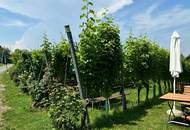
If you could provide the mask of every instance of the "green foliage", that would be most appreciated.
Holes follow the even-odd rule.
[[[6,63],[12,63],[12,61],[10,51],[8,48],[2,47],[0,44],[0,63],[8,64]]]
[[[190,61],[190,55],[189,55],[184,59],[187,60],[189,63]]]
[[[16,49],[12,54],[12,59],[14,64],[17,64],[19,61],[22,54],[22,50],[18,49]]]
[[[170,78],[171,77],[168,69],[169,69],[169,52],[165,49],[161,48],[157,45],[154,43],[152,43],[151,46],[151,70],[152,74],[150,75],[151,77],[151,79],[156,80],[156,79],[169,80]]]
[[[150,49],[151,45],[151,41],[149,41],[147,37],[142,37],[138,38],[130,36],[127,40],[125,46],[124,45],[125,59],[127,68],[125,69],[129,69],[128,71],[132,73],[133,79],[140,80],[148,80],[150,77],[151,69],[151,53]]]
[[[125,70],[125,74],[128,75],[128,79],[135,82],[138,89],[138,103],[140,100],[140,92],[143,86],[147,89],[146,98],[148,101],[149,89],[149,80],[153,80],[155,82],[158,80],[159,87],[161,87],[160,82],[160,80],[169,80],[171,76],[170,76],[168,68],[169,68],[169,53],[168,51],[164,49],[159,47],[156,43],[149,40],[146,36],[142,37],[134,37],[130,35],[126,42],[125,47],[124,45],[125,59],[125,66],[124,64]],[[159,88],[160,92],[161,95],[161,88]]]
[[[53,78],[52,69],[51,69],[47,67],[45,70],[45,72],[43,76],[43,80],[42,78],[38,84],[38,82],[33,86],[31,91],[32,99],[34,102],[34,106],[37,107],[46,107],[50,105],[50,101],[49,96],[51,92],[51,88],[53,83]]]
[[[40,75],[39,71],[38,71],[37,75],[39,75],[39,79],[37,79],[41,82],[37,82],[32,85],[31,93],[35,108],[36,107],[46,107],[50,105],[51,103],[51,96],[50,96],[53,90],[53,84],[56,82],[58,82],[66,84],[67,79],[67,75],[72,75],[69,73],[70,67],[70,58],[69,47],[67,41],[62,37],[60,41],[57,45],[51,47],[49,42],[46,42],[49,40],[43,40],[46,41],[43,45],[42,51],[41,51],[37,53],[33,53],[34,67],[32,68],[38,68],[35,70],[39,70],[42,71]],[[43,58],[46,59],[46,55],[48,55],[51,54],[50,59],[48,56],[49,60],[47,62],[43,60]],[[45,62],[48,64],[43,64]],[[41,77],[42,74],[42,79]],[[45,66],[45,70],[44,68]]]
[[[159,47],[156,43],[151,41],[146,37],[141,37],[137,38],[137,37],[130,36],[127,40],[125,46],[124,45],[125,59],[125,71],[131,73],[132,79],[140,80],[161,79],[166,79],[166,81],[170,77],[168,69],[169,67],[169,53],[168,51],[164,49]]]
[[[80,127],[79,126],[80,123],[79,123],[82,111],[83,111],[82,101],[81,101],[79,93],[75,90],[71,88],[67,87],[64,87],[63,85],[55,83],[53,86],[55,86],[53,92],[54,93],[51,93],[52,100],[51,100],[52,102],[49,113],[54,127],[55,128],[59,130],[75,130]]]
[[[44,72],[44,70],[46,66],[44,62],[44,56],[42,50],[39,49],[37,50],[32,51],[32,67],[31,65],[32,73],[31,71],[33,79],[33,80],[37,80],[37,81],[41,79],[42,79]]]
[[[81,11],[82,9],[82,14],[80,16],[81,21],[83,18],[84,20],[84,22],[83,20],[80,26],[80,27],[84,29],[85,28],[88,26],[89,26],[93,25],[96,19],[95,20],[96,15],[94,10],[92,9],[93,5],[93,3],[89,0],[83,0],[84,5],[82,6]]]
[[[182,64],[183,72],[180,74],[179,81],[181,81],[181,82],[189,84],[190,82],[190,78],[189,80],[190,74],[190,63],[188,58],[184,59],[182,59]]]
[[[159,67],[157,69],[158,74],[160,77],[159,78],[163,80],[167,80],[171,79],[171,77],[170,73],[168,69],[169,69],[169,52],[162,48],[160,48],[158,54],[157,54],[159,57],[159,63],[158,61]]]
[[[70,74],[69,72],[71,57],[70,58],[69,46],[68,42],[63,38],[60,39],[62,40],[58,43],[59,44],[55,46],[52,51],[52,56],[51,67],[53,68],[54,74],[54,78],[55,76],[57,80],[64,83],[64,84],[66,83],[66,79],[65,78],[71,75],[68,74]]]
[[[70,88],[66,87],[66,82],[72,75],[73,71],[71,71],[72,65],[70,55],[68,42],[62,37],[60,41],[57,45],[51,45],[46,35],[44,35],[44,39],[43,41],[42,48],[31,52],[25,51],[21,51],[17,50],[14,56],[15,63],[15,68],[21,71],[17,71],[21,86],[27,86],[27,89],[32,98],[33,103],[33,107],[44,108],[50,108],[50,115],[53,124],[56,129],[76,129],[79,125],[79,118],[82,111],[82,103],[80,99],[79,95],[77,91]],[[25,60],[24,64],[21,63]]]
[[[80,41],[78,49],[78,53],[80,64],[80,71],[82,79],[83,92],[84,91],[86,91],[88,97],[95,97],[101,94],[102,95],[106,97],[110,96],[112,92],[112,88],[116,78],[121,68],[122,62],[122,54],[120,42],[119,31],[118,27],[114,25],[112,21],[110,21],[110,19],[101,20],[100,22],[96,22],[95,18],[93,17],[92,19],[88,19],[85,24],[87,24],[86,25],[80,35]]]
[[[16,50],[14,54],[13,52],[13,55],[15,63],[17,70],[19,73],[23,73],[25,71],[29,72],[30,71],[31,63],[31,59],[32,61],[31,56],[31,52],[30,52],[27,50],[17,50],[17,52]]]
[[[30,76],[31,72],[32,60],[31,52],[26,50],[19,50],[17,49],[12,55],[13,61],[15,65],[14,69],[12,70],[11,75],[12,79],[19,85],[20,85],[21,90],[24,92],[28,93],[29,89],[28,86],[28,82],[30,82],[31,74]]]
[[[47,67],[48,66],[49,66],[51,61],[51,57],[52,59],[51,54],[52,49],[51,42],[50,43],[48,38],[46,33],[45,35],[44,33],[43,41],[42,46],[41,44],[43,55],[44,53],[44,59]]]

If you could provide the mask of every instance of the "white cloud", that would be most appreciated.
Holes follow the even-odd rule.
[[[0,7],[7,9],[13,12],[21,14],[32,17],[32,18],[39,19],[44,21],[55,18],[57,15],[57,17],[64,16],[68,16],[81,12],[76,9],[79,9],[80,11],[80,7],[81,1],[71,0],[55,0],[57,1],[49,0],[0,0]],[[68,11],[70,12],[72,13],[68,13]]]
[[[20,49],[34,49],[40,47],[40,44],[42,44],[38,41],[41,41],[43,34],[45,31],[46,26],[42,23],[40,23],[36,25],[31,27],[25,32],[21,38],[22,39],[17,40],[14,44],[9,45],[9,47],[11,50]]]
[[[16,49],[26,49],[26,48],[22,40],[18,41],[16,41],[16,43],[10,46],[11,50],[14,51]]]
[[[159,7],[162,6],[160,3],[155,3],[157,4],[154,4],[148,8],[139,12],[134,15],[126,22],[121,21],[122,23],[122,27],[125,28],[131,29],[134,34],[134,35],[147,34],[149,37],[151,39],[158,42],[160,46],[165,48],[169,48],[170,41],[170,37],[173,31],[176,30],[178,31],[181,37],[181,48],[182,52],[185,56],[189,54],[189,47],[190,49],[189,41],[190,27],[189,29],[190,23],[190,19],[189,15],[190,13],[190,9],[188,8],[184,8],[183,6],[179,5],[175,5],[172,7],[168,8],[164,10],[160,10]]]
[[[133,0],[113,0],[113,2],[111,2],[111,4],[104,8],[102,8],[97,12],[97,16],[100,17],[101,17],[102,13],[104,13],[107,9],[108,11],[109,12],[107,13],[112,14],[123,8],[123,7],[127,5],[131,5],[133,2]]]
[[[190,19],[189,15],[190,13],[190,9],[186,9],[180,6],[176,6],[172,8],[162,12],[157,15],[154,14],[154,11],[156,11],[158,7],[158,5],[153,5],[147,9],[144,13],[136,14],[138,15],[133,16],[132,21],[134,28],[137,31],[143,32],[156,31],[164,29],[172,28],[176,28],[182,25],[189,24],[190,24]]]
[[[16,49],[27,49],[23,43],[22,40],[18,40],[20,41],[16,41],[14,44],[10,43],[4,43],[6,42],[1,43],[1,47],[2,46],[6,48],[9,48],[11,51],[12,52]]]
[[[18,41],[13,43],[16,43],[10,48],[14,48],[18,47],[20,48],[24,45],[25,48],[36,48],[40,47],[42,37],[44,32],[48,32],[48,37],[53,41],[57,41],[60,37],[60,32],[64,32],[64,25],[69,24],[70,24],[73,31],[73,36],[76,40],[75,36],[78,36],[80,20],[80,8],[81,8],[80,4],[82,4],[81,1],[72,0],[68,1],[58,0],[56,2],[51,0],[21,0],[9,0],[3,1],[5,0],[0,0],[0,7],[2,7],[10,11],[18,14],[22,14],[29,17],[35,19],[33,18],[37,19],[41,22],[40,24],[36,23],[32,24],[31,26],[27,26],[28,29],[25,32],[20,39],[16,40]],[[20,26],[22,25],[20,22]],[[14,24],[10,24],[8,25],[12,25]],[[69,14],[68,12],[69,9]]]
[[[31,26],[27,26],[28,30],[23,34],[21,38],[17,40],[13,46],[12,44],[12,48],[23,48],[21,47],[28,48],[35,48],[39,47],[43,33],[46,31],[50,40],[57,41],[60,37],[60,31],[61,33],[62,31],[64,35],[64,25],[66,24],[70,24],[72,29],[74,39],[77,40],[78,38],[78,34],[80,31],[79,26],[80,22],[80,18],[79,18],[81,11],[80,11],[82,3],[82,1],[70,0],[69,1],[63,0],[57,0],[56,2],[51,0],[0,0],[0,7],[7,9],[15,13],[21,14],[40,20],[41,24],[35,25],[36,23]],[[104,7],[106,7],[110,10],[109,13],[113,13],[121,9],[126,5],[129,5],[133,3],[133,0],[94,0],[94,6],[95,10],[98,10]],[[17,23],[10,23],[6,25],[13,26],[24,26],[24,24],[20,23],[17,20]],[[68,12],[69,9],[69,14]]]
[[[0,22],[1,27],[2,26],[9,27],[27,27],[28,25],[28,24],[22,21],[18,20],[11,20],[9,21],[3,21],[5,22],[1,21]]]

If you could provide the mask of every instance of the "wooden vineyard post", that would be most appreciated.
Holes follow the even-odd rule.
[[[125,84],[123,72],[123,66],[122,68],[122,73],[121,71],[122,77],[122,89],[121,87],[122,91],[121,89],[122,99],[122,104],[123,112],[126,111],[127,107],[126,105],[126,101],[125,88],[124,90]]]
[[[4,59],[6,67],[6,70],[8,68],[7,65],[7,53],[4,54]]]
[[[69,25],[66,25],[65,28],[65,30],[67,34],[68,40],[70,44],[70,49],[72,58],[74,65],[75,72],[76,76],[79,89],[81,99],[84,99],[81,86],[81,82],[79,73],[78,68],[78,63],[77,63],[75,51],[74,44],[71,31],[70,32],[70,28]]]
[[[3,63],[4,57],[4,51],[3,49],[1,59],[1,63]]]
[[[79,73],[77,60],[75,52],[74,44],[71,31],[69,25],[67,25],[66,24],[65,29],[68,39],[70,45],[70,49],[73,62],[75,70],[75,72],[77,80],[79,90],[81,99],[85,102],[83,103],[84,105],[85,111],[83,112],[83,116],[81,122],[81,129],[85,129],[86,127],[88,130],[89,117],[88,115],[87,104],[84,98],[82,89],[81,85],[81,81]]]

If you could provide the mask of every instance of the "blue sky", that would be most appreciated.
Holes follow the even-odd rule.
[[[80,32],[79,26],[80,22],[79,16],[81,12],[80,9],[82,5],[82,0],[14,0],[0,0],[0,41],[3,46],[6,46],[12,49],[19,48],[23,48],[34,49],[40,47],[42,39],[43,33],[46,32],[53,43],[59,40],[61,31],[64,35],[64,24],[70,24],[75,40],[78,40],[78,35]],[[190,54],[190,0],[93,0],[94,4],[94,9],[100,14],[104,8],[108,8],[110,16],[113,16],[115,23],[119,25],[121,32],[121,40],[123,41],[127,38],[130,31],[131,31],[136,35],[146,34],[153,40],[157,41],[161,47],[169,48],[170,42],[170,37],[173,31],[178,31],[181,37],[181,50],[184,55]]]

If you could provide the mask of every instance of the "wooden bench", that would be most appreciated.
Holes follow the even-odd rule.
[[[183,94],[189,94],[190,96],[190,85],[186,85],[185,87],[184,85],[184,90]]]
[[[190,118],[189,112],[190,110],[190,103],[186,102],[180,102],[180,104],[184,106],[182,106],[182,112],[183,110],[185,120],[189,120]],[[184,88],[183,94],[186,95],[190,95],[190,85],[185,85]],[[186,111],[188,112],[185,112]]]
[[[102,96],[101,97],[97,97],[93,99],[91,99],[90,98],[89,103],[92,104],[92,110],[94,106],[94,103],[99,103],[106,100],[106,98]],[[118,91],[117,93],[113,93],[108,99],[108,100],[115,99],[123,97],[122,96]],[[110,107],[110,106],[109,105],[109,107]]]
[[[183,94],[186,95],[190,95],[190,85],[185,85],[184,88]],[[190,103],[184,102],[179,102],[184,105],[189,105],[190,107]]]

